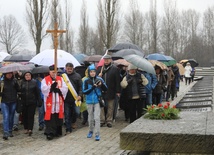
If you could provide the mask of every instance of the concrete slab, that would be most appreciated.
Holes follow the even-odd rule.
[[[137,120],[122,130],[120,134],[120,148],[127,150],[135,150],[152,152],[173,153],[189,153],[210,154],[214,154],[214,123],[208,125],[208,122],[214,119],[214,115],[212,114],[208,115],[208,113],[188,112],[180,112],[181,119],[175,120],[152,120],[141,118]]]

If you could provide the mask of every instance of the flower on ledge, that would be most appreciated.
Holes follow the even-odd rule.
[[[164,119],[166,120],[177,119],[180,117],[178,116],[180,111],[176,107],[176,105],[171,106],[169,102],[167,102],[167,103],[163,105],[164,104],[153,105],[147,106],[147,109],[144,109],[148,112],[144,115],[144,118],[153,119]]]

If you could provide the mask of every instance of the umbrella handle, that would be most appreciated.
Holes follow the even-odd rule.
[[[2,80],[1,84],[1,88],[0,92],[3,92],[4,82]],[[1,95],[0,99],[0,103],[1,103],[2,97]]]

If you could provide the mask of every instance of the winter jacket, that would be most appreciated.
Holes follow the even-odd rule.
[[[20,87],[21,97],[22,103],[25,105],[37,104],[37,102],[39,106],[40,105],[42,104],[41,92],[40,88],[39,88],[37,83],[36,80],[32,79],[31,80],[27,80],[23,79],[21,83],[21,89]],[[24,77],[26,73],[30,73],[28,72],[27,72],[23,75]]]
[[[146,88],[146,92],[147,94],[151,94],[153,90],[156,86],[157,84],[157,80],[156,75],[151,74],[144,72],[143,73],[146,78],[147,78],[148,82],[149,83],[145,86]]]
[[[2,101],[0,102],[5,103],[12,103],[17,102],[17,93],[19,89],[19,84],[18,86],[17,80],[12,77],[11,79],[7,79],[5,76],[3,81],[0,81],[4,83],[2,97]]]
[[[156,75],[158,83],[157,84],[154,90],[153,91],[154,94],[160,94],[164,91],[163,90],[166,86],[167,80],[166,82],[165,76],[161,73],[158,75]]]
[[[185,71],[184,76],[187,78],[191,78],[191,75],[190,74],[192,70],[192,67],[190,66],[185,66]]]
[[[108,89],[104,95],[104,97],[106,100],[110,100],[115,99],[116,93],[120,93],[121,92],[120,83],[120,75],[119,70],[115,65],[111,64],[107,65],[108,66],[104,65],[103,67],[102,76],[102,78],[105,82],[108,88]],[[101,72],[102,68],[102,67],[98,69],[97,74],[97,75]]]
[[[94,104],[99,103],[98,98],[98,97],[102,95],[102,91],[107,91],[107,86],[102,78],[98,77],[99,76],[92,77],[88,76],[83,82],[82,89],[83,92],[86,96],[86,103],[89,104]],[[99,87],[95,87],[94,84],[95,84],[99,81],[101,81],[102,85]],[[95,66],[94,68],[93,65],[88,67],[88,72],[90,72],[90,70],[95,70]]]
[[[127,74],[127,76],[123,78],[123,79],[120,84],[122,85],[120,86],[126,90],[126,94],[128,95],[127,97],[128,99],[132,99],[137,96],[133,95],[137,93],[140,96],[137,98],[146,98],[146,90],[145,85],[149,84],[147,79],[144,75],[140,73],[137,73],[134,75]],[[132,92],[136,90],[138,92]]]
[[[82,77],[79,75],[81,74],[79,74],[74,71],[73,73],[69,74],[66,73],[71,83],[76,91],[78,95],[78,96],[82,96]],[[67,103],[74,103],[75,101],[74,97],[73,96],[69,90],[68,91],[64,102]]]

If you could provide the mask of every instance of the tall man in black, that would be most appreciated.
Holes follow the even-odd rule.
[[[68,134],[72,132],[72,128],[71,126],[73,122],[73,125],[76,121],[77,115],[76,111],[76,107],[75,100],[71,92],[68,89],[67,95],[64,102],[64,108],[65,118],[66,130],[66,134]],[[82,79],[80,75],[74,71],[74,67],[72,63],[67,63],[65,67],[66,69],[66,73],[77,94],[78,95],[77,98],[78,101],[81,101],[82,91]]]
[[[110,55],[106,55],[103,57],[104,61],[104,66],[103,66],[100,68],[98,68],[98,76],[102,77],[105,82],[107,85],[108,89],[104,94],[104,98],[107,103],[107,110],[106,114],[103,107],[101,110],[101,126],[104,126],[105,123],[107,123],[107,127],[111,128],[112,126],[113,117],[114,107],[116,96],[120,97],[120,76],[119,69],[113,64],[112,63],[112,59]]]

